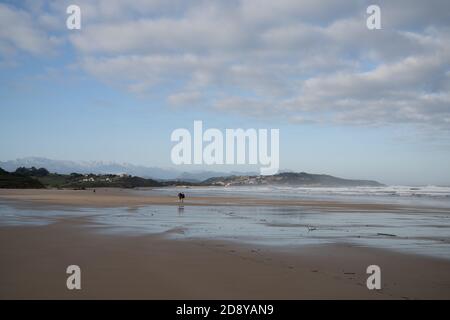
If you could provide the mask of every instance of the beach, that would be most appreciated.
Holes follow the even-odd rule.
[[[156,193],[114,189],[98,189],[95,193],[91,190],[0,190],[0,212],[4,212],[0,219],[0,299],[450,299],[450,259],[446,259],[448,245],[446,237],[441,252],[444,257],[404,252],[371,245],[344,241],[321,225],[314,225],[320,230],[304,229],[308,225],[274,226],[275,222],[263,220],[282,214],[292,219],[294,210],[307,210],[329,211],[330,215],[342,214],[353,215],[357,211],[366,216],[383,210],[390,214],[410,212],[416,216],[418,211],[403,205],[393,204],[346,203],[337,201],[288,200],[266,200],[262,202],[252,196],[228,197],[207,196],[189,197],[182,212],[175,197]],[[67,290],[66,285],[66,267],[73,264],[80,266],[82,274],[82,290]],[[382,273],[382,290],[370,290],[366,287],[367,267],[374,264],[380,266]],[[201,228],[197,225],[208,216],[217,218]],[[243,228],[242,232],[231,233],[226,227],[227,220],[232,222],[229,228]],[[264,206],[279,208],[275,213],[263,211]],[[292,237],[292,230],[301,235],[301,243]],[[259,211],[259,223],[248,218]],[[158,224],[156,230],[141,224]],[[200,218],[190,216],[197,212],[203,212]],[[222,229],[214,229],[215,224],[221,224]],[[107,220],[110,215],[121,219]],[[265,234],[265,230],[274,230],[272,234]],[[427,208],[436,215],[435,208]],[[136,216],[140,228],[136,228]]]
[[[306,308],[296,301],[285,308],[270,299],[396,299],[450,299],[450,1],[347,1],[301,0],[265,1],[249,0],[181,1],[107,0],[80,1],[0,1],[0,259],[0,299],[134,299],[179,300],[142,306],[151,316],[159,311],[173,316],[210,317],[215,315],[285,317],[289,312],[301,318]],[[329,310],[360,315],[345,303]],[[237,299],[223,305],[206,299]],[[36,316],[40,309],[35,302],[30,310]],[[102,311],[115,311],[115,307],[101,306]],[[307,310],[322,314],[324,307]]]
[[[178,205],[179,202],[175,192],[170,195],[164,194],[156,194],[140,193],[130,189],[99,188],[94,190],[67,190],[45,189],[40,190],[36,189],[0,189],[0,199],[19,202],[26,204],[31,204],[75,206],[108,207],[127,207],[150,205]],[[349,210],[393,210],[397,209],[408,208],[408,205],[403,205],[380,203],[364,203],[344,202],[325,200],[277,199],[269,199],[250,197],[244,197],[245,193],[238,196],[189,196],[183,203],[184,205],[205,206],[211,205],[218,206],[229,206],[233,205],[248,206],[262,206],[266,205],[287,206],[309,206],[325,208],[337,208]]]

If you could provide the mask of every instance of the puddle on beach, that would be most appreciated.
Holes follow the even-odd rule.
[[[299,207],[254,207],[236,206],[224,207],[202,206],[146,206],[134,208],[84,208],[74,209],[52,208],[40,209],[15,207],[11,204],[0,203],[0,225],[43,225],[52,223],[65,218],[81,217],[98,232],[129,234],[163,234],[168,237],[180,239],[187,238],[208,238],[276,246],[299,246],[309,244],[340,243],[353,243],[359,245],[390,249],[450,259],[450,213],[446,211],[434,211],[411,214],[407,212],[365,212],[325,211],[317,208]]]

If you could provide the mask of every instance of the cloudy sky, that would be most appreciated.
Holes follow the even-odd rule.
[[[446,0],[337,1],[333,0],[192,0],[97,0],[31,1],[0,1],[0,161],[29,156],[41,156],[55,159],[116,161],[153,166],[170,166],[171,132],[178,127],[192,129],[194,120],[203,120],[205,127],[226,128],[280,128],[281,169],[330,174],[352,178],[368,178],[391,184],[433,184],[450,185],[450,2]],[[66,25],[66,7],[75,3],[82,9],[82,30],[67,30]],[[371,3],[381,6],[381,30],[368,30],[366,26],[366,9]],[[238,167],[212,168],[234,170]]]

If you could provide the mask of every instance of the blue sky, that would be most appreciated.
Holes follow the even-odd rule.
[[[431,1],[426,7],[419,1],[381,2],[383,30],[368,31],[365,25],[365,1],[278,1],[193,1],[188,5],[180,1],[71,1],[82,9],[82,31],[65,29],[65,9],[69,1],[0,1],[0,161],[32,156],[69,160],[93,160],[123,162],[151,166],[170,167],[171,133],[176,128],[192,128],[194,120],[202,120],[206,128],[280,128],[280,169],[330,174],[351,178],[375,179],[388,184],[429,184],[450,185],[450,58],[448,6],[447,1]],[[202,169],[238,170],[247,168],[227,166]],[[198,166],[183,168],[197,170]],[[407,3],[410,10],[402,10]]]

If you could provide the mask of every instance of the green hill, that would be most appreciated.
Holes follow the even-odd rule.
[[[121,175],[107,174],[103,175],[89,174],[84,174],[73,173],[68,175],[64,174],[50,173],[44,168],[35,169],[35,167],[29,168],[21,167],[12,173],[8,172],[0,168],[0,188],[22,189],[31,188],[73,188],[78,189],[108,187],[128,188],[143,187],[160,187],[164,184],[152,179],[147,179],[139,177],[127,175]]]
[[[323,174],[311,174],[303,172],[298,173],[292,172],[286,172],[268,176],[234,176],[210,178],[202,182],[203,185],[215,185],[230,186],[235,185],[239,186],[248,185],[275,185],[298,186],[332,187],[353,187],[365,186],[378,187],[384,185],[376,181],[368,180],[357,180],[345,179]]]
[[[19,174],[14,173],[10,173],[0,168],[0,188],[21,189],[40,189],[46,187],[39,181],[31,177]]]

